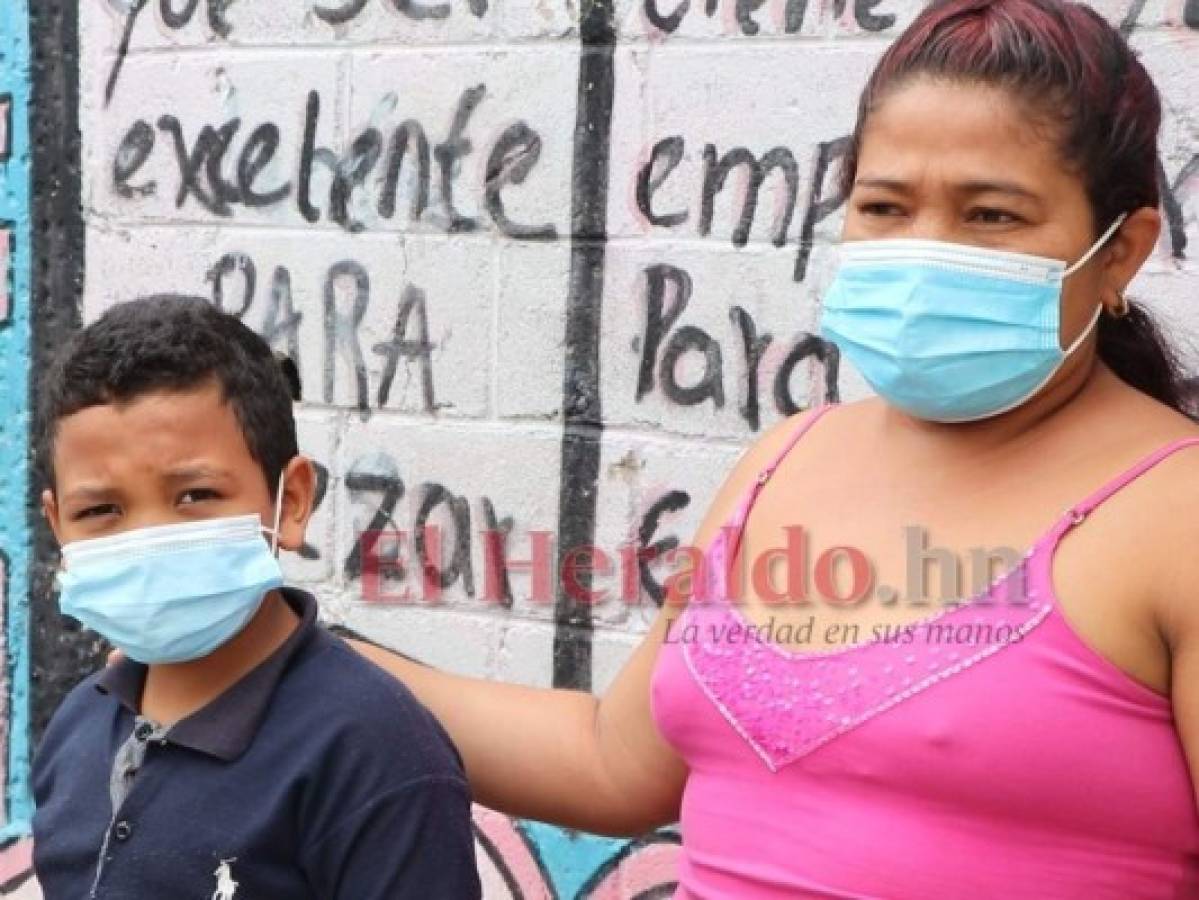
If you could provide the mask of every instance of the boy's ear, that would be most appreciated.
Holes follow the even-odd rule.
[[[298,454],[287,465],[284,470],[283,496],[279,532],[279,545],[282,549],[297,551],[303,546],[306,528],[314,510],[317,478],[314,463],[307,457]]]
[[[42,514],[49,524],[57,542],[61,547],[62,543],[59,527],[59,513],[56,498],[50,488],[45,488],[41,495],[41,504]]]

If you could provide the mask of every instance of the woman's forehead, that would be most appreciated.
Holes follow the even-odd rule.
[[[995,86],[919,78],[887,94],[871,113],[863,129],[857,179],[887,179],[910,182],[932,179],[958,183],[994,181],[1001,172],[1004,180],[1035,191],[1047,180],[1074,177],[1060,157],[1060,151],[1043,122],[1011,91]]]

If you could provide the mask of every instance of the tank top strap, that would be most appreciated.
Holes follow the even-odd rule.
[[[1110,497],[1164,460],[1178,451],[1191,446],[1199,445],[1199,437],[1190,437],[1175,440],[1150,453],[1113,478],[1082,500],[1067,509],[1054,532],[1058,534],[1079,523],[1088,515]]]
[[[734,514],[725,527],[740,530],[744,525],[750,511],[761,489],[769,480],[773,473],[808,430],[836,404],[824,404],[811,411],[809,415],[804,416],[802,421],[788,438],[782,448],[767,466],[761,469],[754,482],[746,491]]]

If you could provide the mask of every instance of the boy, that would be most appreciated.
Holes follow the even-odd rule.
[[[125,657],[75,688],[54,715],[34,761],[34,866],[47,900],[106,898],[158,900],[393,900],[399,898],[466,900],[479,897],[468,789],[457,752],[437,722],[401,685],[316,624],[317,607],[312,595],[283,585],[275,550],[301,548],[316,489],[313,463],[298,452],[289,385],[266,343],[236,319],[199,300],[152,299],[119,305],[73,337],[46,378],[37,450],[47,481],[42,507],[63,550],[60,601],[63,611],[105,636]]]

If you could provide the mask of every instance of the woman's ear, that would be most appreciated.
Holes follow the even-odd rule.
[[[1132,212],[1117,231],[1105,256],[1104,279],[1102,302],[1109,311],[1118,308],[1121,303],[1120,298],[1127,290],[1130,283],[1154,251],[1161,233],[1162,224],[1159,210],[1152,207],[1143,207]]]
[[[284,467],[279,532],[279,545],[282,549],[297,551],[303,546],[306,528],[314,509],[316,499],[317,481],[316,469],[311,459],[298,454]]]

